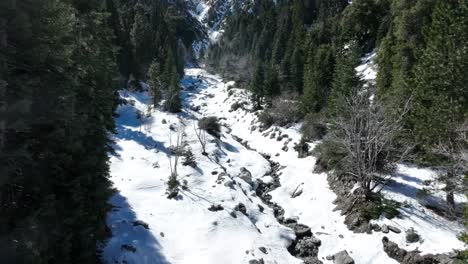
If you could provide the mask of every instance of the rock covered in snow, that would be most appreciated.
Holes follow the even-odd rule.
[[[355,263],[353,259],[351,258],[346,250],[343,250],[333,255],[333,262],[336,264],[353,264]]]

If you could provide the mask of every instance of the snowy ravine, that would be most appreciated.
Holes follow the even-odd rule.
[[[414,227],[422,237],[423,242],[406,245],[404,231],[400,234],[390,233],[356,234],[348,230],[340,213],[333,210],[335,195],[329,188],[326,175],[313,173],[315,158],[310,156],[299,160],[293,146],[300,140],[299,125],[289,128],[274,128],[261,132],[252,126],[258,126],[256,114],[241,108],[231,112],[231,105],[235,102],[249,102],[247,91],[235,88],[232,82],[224,83],[220,77],[206,73],[203,69],[186,69],[186,76],[182,81],[183,113],[171,114],[157,110],[151,110],[151,118],[147,118],[143,124],[137,119],[137,110],[147,113],[149,99],[146,93],[121,92],[121,97],[130,103],[119,106],[117,119],[116,154],[111,156],[111,179],[118,192],[111,199],[114,208],[108,215],[108,223],[113,235],[103,250],[103,258],[107,263],[242,264],[254,259],[263,259],[265,263],[291,264],[303,262],[288,253],[287,247],[294,238],[294,232],[278,223],[271,208],[263,204],[250,185],[238,177],[241,168],[245,166],[252,174],[253,178],[266,182],[270,181],[270,164],[260,153],[267,154],[282,166],[280,173],[280,187],[270,193],[274,201],[284,208],[286,217],[294,218],[309,226],[322,243],[319,249],[319,259],[326,263],[333,263],[324,257],[346,249],[356,263],[398,263],[386,256],[382,246],[382,237],[386,235],[404,249],[418,249],[424,253],[440,253],[463,248],[464,244],[455,237],[464,228],[456,223],[447,221],[423,208],[416,198],[416,190],[423,188],[423,182],[435,176],[433,171],[400,165],[394,182],[383,191],[386,195],[407,205],[401,209],[403,218],[378,220],[377,223],[387,223],[404,230]],[[178,199],[167,200],[166,182],[170,173],[168,149],[181,129],[187,134],[185,138],[196,158],[197,167],[178,166],[179,181],[186,182],[188,189],[180,191]],[[217,116],[223,125],[222,136],[219,141],[209,136],[207,147],[208,156],[203,155],[194,130],[196,120],[205,116]],[[247,216],[233,209],[242,202],[247,208]],[[225,210],[212,212],[207,208],[219,203]],[[298,188],[304,192],[294,199],[290,196]],[[236,138],[247,142],[251,150],[238,142]],[[289,135],[278,140],[279,132]],[[288,151],[282,150],[286,143]]]

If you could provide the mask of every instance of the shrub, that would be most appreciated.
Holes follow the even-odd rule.
[[[205,117],[199,120],[198,123],[198,127],[203,130],[204,130],[210,134],[211,135],[217,138],[220,138],[221,131],[221,127],[218,121],[217,117],[213,116],[209,117]]]
[[[286,126],[292,123],[296,122],[302,118],[301,114],[299,110],[299,104],[296,95],[285,95],[277,97],[273,100],[271,106],[259,115],[259,120],[264,127],[270,127],[271,125]]]
[[[326,140],[318,145],[313,149],[312,154],[317,157],[315,169],[316,172],[322,172],[332,170],[336,171],[334,173],[340,174],[344,172],[341,166],[342,165],[340,162],[346,155],[345,151],[335,142],[330,140]]]
[[[401,204],[395,201],[389,200],[384,198],[380,195],[376,194],[378,195],[374,195],[368,200],[369,202],[365,208],[364,207],[360,215],[367,220],[378,219],[382,215],[387,218],[390,219],[397,217],[400,213],[398,209],[401,205]]]
[[[325,135],[327,131],[327,127],[324,119],[321,114],[309,114],[304,118],[304,122],[301,128],[301,131],[303,139],[309,141],[318,140],[322,139]]]

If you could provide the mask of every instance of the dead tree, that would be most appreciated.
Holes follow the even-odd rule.
[[[168,194],[169,194],[168,198],[173,198],[177,196],[178,192],[179,183],[178,178],[178,174],[177,169],[180,158],[183,155],[185,146],[184,145],[184,130],[180,129],[177,134],[176,142],[173,145],[172,138],[172,134],[169,135],[170,148],[170,153],[168,154],[170,170],[171,173],[167,184],[168,186]]]
[[[208,155],[206,151],[207,138],[206,137],[206,130],[199,128],[197,128],[197,126],[195,122],[194,123],[194,130],[200,144],[202,148],[202,154],[206,156],[207,155]]]
[[[385,112],[384,108],[379,101],[369,101],[370,92],[366,91],[355,92],[351,97],[343,98],[344,106],[343,112],[332,123],[330,139],[345,155],[341,161],[342,170],[345,174],[350,175],[358,182],[365,192],[366,196],[370,195],[375,191],[380,191],[383,186],[391,175],[397,161],[402,159],[400,158],[409,151],[400,152],[395,150],[395,136],[401,132],[403,115],[406,114],[408,107],[397,117],[390,118]]]
[[[444,160],[446,161],[443,166],[443,171],[438,176],[438,181],[442,182],[445,185],[443,189],[446,193],[446,199],[448,215],[451,217],[455,217],[456,213],[456,206],[454,197],[457,192],[463,193],[468,191],[467,181],[463,178],[468,172],[468,119],[465,122],[459,125],[454,125],[449,137],[443,140],[441,139],[434,149],[433,152]]]

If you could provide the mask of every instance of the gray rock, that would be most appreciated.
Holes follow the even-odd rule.
[[[258,207],[260,212],[264,212],[264,207],[262,205],[258,204]]]
[[[383,233],[389,233],[389,229],[387,225],[383,224],[385,225],[382,225],[381,230]]]
[[[234,209],[237,211],[238,211],[247,216],[247,214],[248,216],[246,207],[243,203],[239,203]]]
[[[210,211],[215,212],[219,211],[224,210],[223,206],[219,204],[217,205],[210,205],[212,206],[207,209]]]
[[[339,252],[335,254],[334,253],[333,260],[335,264],[352,264],[356,263],[354,261],[349,255],[346,250],[344,250]]]
[[[267,249],[264,247],[259,247],[259,249],[262,253],[267,254],[268,254]]]
[[[388,228],[389,230],[393,232],[398,234],[402,232],[401,231],[399,228],[389,225]]]
[[[250,185],[253,186],[254,184],[252,180],[252,175],[250,171],[248,171],[245,167],[241,167],[243,168],[240,168],[240,172],[239,177],[240,178]]]
[[[321,262],[317,257],[305,257],[307,258],[303,258],[304,264],[323,264],[322,260]]]
[[[296,253],[295,256],[298,257],[302,258],[307,257],[317,257],[318,252],[321,241],[318,239],[314,237],[306,237],[306,238],[299,240],[296,244],[294,249]]]
[[[148,230],[149,229],[149,225],[143,221],[139,220],[137,220],[133,222],[133,226],[141,226],[146,229]]]
[[[224,186],[228,187],[232,189],[235,189],[235,186],[233,181],[231,180],[229,180],[225,182],[224,185]]]
[[[308,236],[312,236],[311,228],[305,225],[301,224],[297,224],[294,228],[295,233],[298,239]]]

